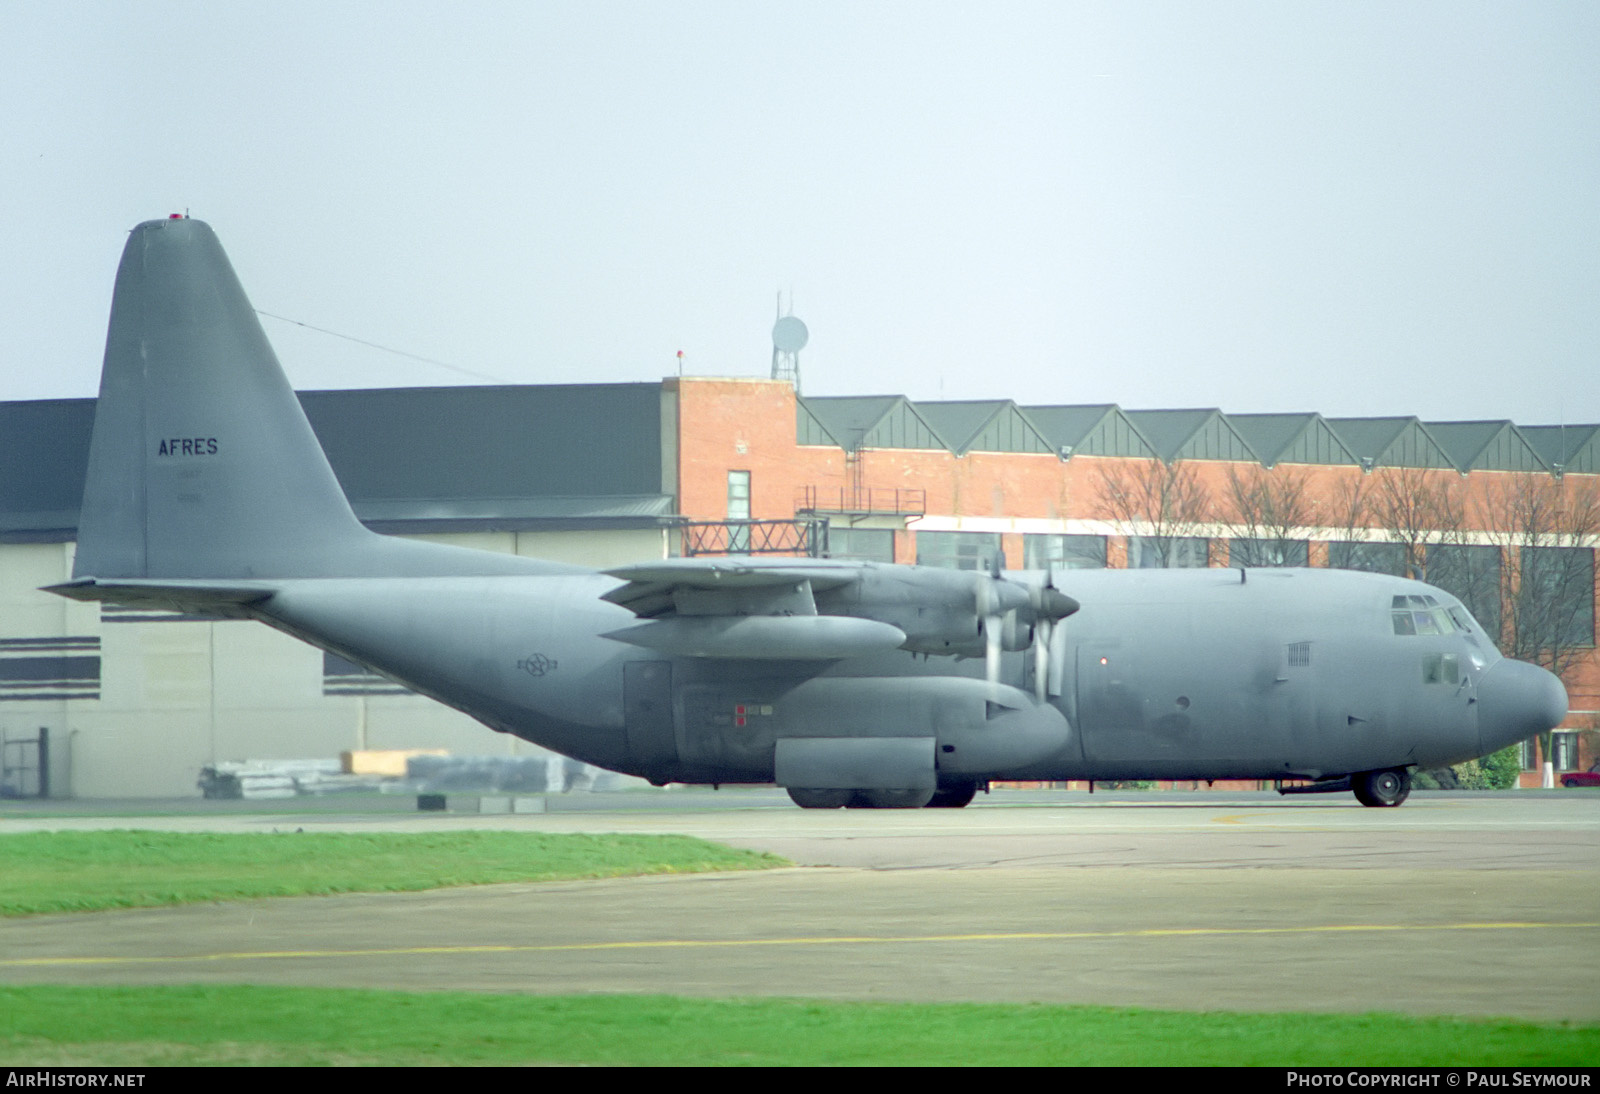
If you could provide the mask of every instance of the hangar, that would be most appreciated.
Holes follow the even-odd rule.
[[[964,568],[1312,565],[1378,570],[1423,578],[1457,593],[1514,655],[1555,667],[1567,683],[1572,709],[1548,756],[1558,771],[1588,766],[1600,709],[1600,660],[1595,653],[1595,550],[1600,541],[1600,426],[1520,426],[1507,421],[1424,422],[1412,417],[1329,419],[1317,414],[1228,414],[1214,408],[1131,411],[1114,405],[1030,405],[1007,400],[927,402],[896,396],[803,397],[786,380],[678,376],[657,383],[307,391],[300,398],[358,517],[377,531],[602,567],[679,554],[810,554]],[[462,754],[540,755],[538,747],[491,730],[347,662],[254,624],[66,601],[37,589],[69,578],[95,400],[0,402],[0,728],[7,756],[44,729],[52,750],[47,791],[55,797],[164,797],[194,794],[200,768],[223,760],[333,756],[350,749],[443,749]],[[1544,758],[1529,747],[1523,761],[1531,769]]]

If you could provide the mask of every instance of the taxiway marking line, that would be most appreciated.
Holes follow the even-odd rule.
[[[743,939],[673,939],[526,945],[472,945],[353,949],[247,951],[186,955],[52,957],[0,959],[0,967],[24,968],[100,965],[141,965],[306,958],[377,957],[626,950],[949,943],[1161,938],[1437,931],[1587,929],[1600,927],[1600,921],[1568,922],[1496,922],[1424,924],[1341,924],[1288,927],[1231,928],[1156,928],[1133,930],[1049,932],[1009,932],[900,936],[857,935]]]

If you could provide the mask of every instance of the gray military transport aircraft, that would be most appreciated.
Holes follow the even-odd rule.
[[[595,572],[573,566],[378,535],[358,523],[212,229],[199,221],[177,216],[135,227],[118,268],[72,582],[50,588],[66,596],[256,620],[363,665],[503,731],[594,764],[662,783],[778,783],[805,808],[963,806],[991,780],[1310,779],[1304,790],[1352,790],[1366,806],[1397,806],[1409,793],[1412,770],[1470,760],[1559,724],[1568,704],[1562,684],[1538,666],[1506,659],[1456,598],[1420,582],[1339,570],[1203,570],[980,573],[821,559],[668,559]]]

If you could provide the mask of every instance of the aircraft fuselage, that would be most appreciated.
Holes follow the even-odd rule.
[[[1032,699],[1038,663],[1030,653],[1004,654],[998,687],[985,683],[983,658],[929,657],[901,651],[822,664],[664,656],[603,636],[637,621],[631,612],[599,598],[619,582],[599,574],[292,580],[252,612],[264,621],[376,669],[489,725],[592,763],[662,782],[772,782],[780,739],[932,739],[940,780],[1312,777],[1401,766],[1434,767],[1476,756],[1522,736],[1521,725],[1480,727],[1478,686],[1502,658],[1471,620],[1444,633],[1396,635],[1392,620],[1394,597],[1426,595],[1458,608],[1454,598],[1416,582],[1338,570],[1196,570],[1188,571],[1075,571],[1062,583],[1087,606],[1059,626],[1044,667],[1050,678],[1046,704]]]

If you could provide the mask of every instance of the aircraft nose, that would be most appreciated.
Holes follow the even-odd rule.
[[[1565,718],[1568,710],[1568,696],[1559,678],[1536,665],[1504,658],[1489,668],[1478,683],[1480,745],[1484,755],[1555,727]]]

